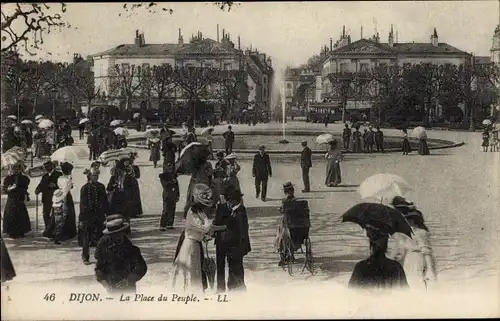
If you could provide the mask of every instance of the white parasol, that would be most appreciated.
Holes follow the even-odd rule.
[[[401,177],[397,175],[388,173],[381,173],[370,176],[366,179],[360,184],[359,191],[360,194],[363,199],[370,198],[392,198],[396,196],[403,196],[407,191],[412,190],[411,186]]]
[[[89,119],[88,118],[84,118],[80,120],[79,123],[81,125],[89,121]]]
[[[45,129],[49,128],[53,126],[53,122],[51,120],[47,119],[43,119],[39,122],[38,127],[44,129]]]
[[[109,150],[104,152],[99,156],[98,160],[103,163],[107,163],[111,161],[118,161],[124,159],[131,158],[131,155],[132,151],[128,149],[117,149],[113,150]]]
[[[60,148],[54,152],[51,156],[51,160],[53,161],[64,162],[68,162],[73,163],[80,159],[87,159],[89,155],[88,150],[78,146],[67,146]]]
[[[427,137],[427,133],[425,128],[421,126],[415,127],[412,131],[413,136],[419,139],[426,139]]]
[[[140,113],[134,113],[133,115],[133,119],[136,119],[140,117]]]
[[[201,131],[201,135],[205,136],[208,135],[213,134],[211,133],[215,130],[214,129],[213,127],[209,127],[207,128],[206,128]]]
[[[110,122],[110,126],[117,126],[123,123],[123,121],[119,119],[115,120],[114,120]]]
[[[37,121],[43,119],[44,117],[44,116],[40,114],[35,117],[35,121]]]
[[[7,169],[7,168],[20,162],[23,162],[23,160],[22,156],[16,153],[8,152],[1,154],[1,168],[3,169]]]
[[[15,121],[17,120],[17,117],[13,115],[9,115],[8,117],[7,115],[7,118]]]
[[[323,135],[319,135],[316,139],[316,142],[319,144],[326,144],[332,142],[334,139],[333,135],[329,134],[321,134]]]
[[[127,129],[122,127],[117,127],[119,128],[114,129],[114,133],[118,135],[125,136],[123,137],[128,137],[129,135],[129,133]]]
[[[34,123],[30,120],[28,119],[24,119],[26,120],[21,121],[21,125],[22,124],[30,125]]]
[[[489,119],[484,119],[482,122],[483,125],[491,125],[492,123],[493,122]]]
[[[181,158],[187,150],[191,149],[194,146],[198,145],[202,145],[201,143],[197,142],[193,142],[189,144],[182,149],[180,153],[179,158]]]

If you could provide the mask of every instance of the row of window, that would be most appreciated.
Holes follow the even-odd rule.
[[[340,63],[339,66],[339,71],[342,72],[346,72],[350,71],[350,63]],[[368,63],[361,63],[360,62],[358,71],[360,72],[364,72],[369,70],[370,66]],[[404,63],[403,66],[404,68],[408,68],[412,66],[412,63]],[[387,67],[388,63],[379,63],[378,66],[383,67]],[[446,67],[450,67],[453,65],[450,63],[444,63],[443,65]]]

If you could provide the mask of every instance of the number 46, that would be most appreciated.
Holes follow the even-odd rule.
[[[51,293],[51,294],[46,293],[44,297],[44,300],[49,301],[54,301],[55,299],[55,293]]]

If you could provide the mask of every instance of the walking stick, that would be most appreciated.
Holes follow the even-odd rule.
[[[35,233],[39,232],[38,231],[38,195],[36,195],[36,209],[35,224]]]

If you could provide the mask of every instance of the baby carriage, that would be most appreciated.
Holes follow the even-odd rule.
[[[303,267],[301,272],[307,269],[312,274],[314,274],[314,263],[311,242],[309,235],[310,224],[309,209],[307,200],[298,200],[294,198],[285,200],[284,201],[281,209],[282,215],[278,221],[277,235],[275,244],[280,255],[280,264],[284,270],[287,269],[289,274],[293,276],[293,264],[295,261],[295,253],[299,252],[305,255]]]

